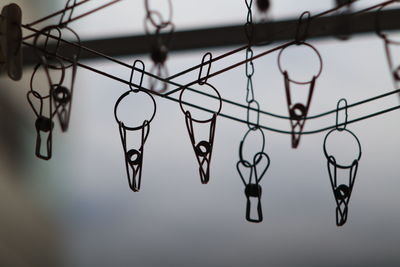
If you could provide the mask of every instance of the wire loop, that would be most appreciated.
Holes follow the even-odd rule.
[[[311,14],[309,11],[305,11],[299,17],[296,31],[295,40],[297,44],[300,44],[306,40],[308,36],[308,32],[311,20]],[[307,16],[306,17],[306,18],[303,17]],[[301,28],[305,27],[304,28],[304,29]]]
[[[336,117],[336,128],[338,131],[342,131],[345,129],[346,129],[348,118],[347,101],[345,98],[343,98],[339,100],[337,104]],[[344,103],[344,111],[345,119],[343,123],[339,123],[339,113],[341,109],[340,107],[341,103]]]
[[[201,66],[199,71],[198,80],[198,84],[202,85],[207,83],[209,74],[210,74],[211,68],[212,59],[212,55],[210,52],[206,52],[208,53],[204,54],[202,59]],[[207,70],[204,76],[203,74],[203,70],[204,66],[207,66]],[[210,57],[209,58],[206,62],[206,57]]]
[[[132,66],[132,67],[129,84],[130,89],[134,92],[137,92],[142,89],[143,77],[144,79],[145,66],[142,60],[135,60]],[[134,88],[133,85],[133,79],[135,70],[140,72],[140,81],[138,87],[139,88]],[[141,65],[141,67],[137,67],[137,63]]]

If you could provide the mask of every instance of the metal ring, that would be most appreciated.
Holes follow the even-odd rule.
[[[153,102],[154,108],[153,113],[151,117],[148,121],[148,125],[152,121],[155,116],[156,110],[156,104],[155,100],[152,95],[145,91],[135,91],[129,90],[120,96],[117,101],[114,108],[114,115],[117,122],[119,123],[123,122],[118,118],[117,113],[118,106],[122,100],[124,98],[130,94],[131,93],[144,93],[148,95],[151,99]],[[144,127],[142,123],[140,126],[130,127],[132,126],[126,126],[124,123],[124,127],[128,130],[136,130],[140,129]]]
[[[219,107],[216,113],[215,111],[214,114],[219,115],[220,112],[222,107],[222,99],[218,91],[215,87],[208,83],[203,83],[205,84],[201,84],[201,86],[206,85],[212,88],[216,93],[218,97],[219,101]],[[184,92],[188,87],[189,86],[185,86],[181,91],[179,98],[179,104],[181,109],[184,114],[186,114],[187,111],[184,108],[182,102],[182,96]],[[213,118],[214,117],[208,118],[210,119],[202,120],[196,119],[192,117],[192,120],[196,122],[203,123],[211,121]]]
[[[344,129],[340,131],[335,128],[328,132],[329,133],[325,136],[323,146],[324,153],[327,159],[330,161],[330,156],[327,151],[326,146],[327,141],[328,137],[331,133],[336,131],[339,132],[347,132],[351,134],[355,139],[357,142],[359,150],[357,161],[359,161],[361,158],[362,153],[360,141],[354,133],[347,129]],[[334,166],[344,169],[351,168],[352,166],[352,164],[348,165],[342,165],[335,162]]]
[[[314,79],[314,76],[316,80],[320,75],[321,75],[323,67],[323,63],[322,58],[320,54],[316,48],[312,45],[308,43],[304,42],[298,42],[300,43],[292,44],[293,45],[305,45],[311,48],[317,55],[320,63],[320,67],[318,72],[316,75],[315,74],[311,80],[304,82],[293,80],[288,77],[288,80],[293,83],[302,85],[306,84],[310,84]],[[281,61],[281,57],[283,53],[283,52],[286,48],[291,46],[292,45],[288,45],[281,49],[278,56],[278,65],[280,72],[281,72],[283,76],[285,72],[282,67]]]
[[[247,131],[242,140],[240,143],[239,150],[239,157],[240,159],[246,167],[250,167],[254,165],[251,163],[252,161],[245,160],[243,156],[243,145],[246,139],[250,132],[254,132],[254,131],[258,130],[261,132],[262,140],[262,144],[260,152],[263,152],[265,148],[265,137],[264,133],[261,128],[258,127],[252,128]],[[257,165],[261,159],[261,157],[260,157],[254,161],[255,158],[254,157],[253,162]]]

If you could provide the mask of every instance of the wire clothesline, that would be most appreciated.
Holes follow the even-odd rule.
[[[151,77],[178,87],[170,92],[163,94],[155,92],[143,87],[140,88],[135,84],[110,74],[78,62],[77,65],[81,67],[115,80],[135,87],[139,89],[166,99],[176,102],[180,102],[179,100],[170,96],[172,94],[186,88],[192,91],[210,97],[215,98],[217,97],[189,87],[199,81],[197,80],[193,81],[185,85],[182,85],[171,80],[196,69],[234,54],[248,47],[248,45],[243,46],[233,50],[176,74],[164,79],[152,74],[137,68],[111,57],[83,46],[51,35],[34,29],[30,26],[43,21],[46,19],[42,19],[23,26],[25,28],[34,32],[34,35],[41,34],[79,48],[103,58],[111,61],[139,72],[143,72],[146,75]],[[252,57],[229,66],[206,76],[206,78],[210,78],[247,63],[248,61],[256,59],[295,43],[295,41],[292,41],[265,51]],[[400,105],[351,120],[347,123],[353,123],[399,109]],[[399,89],[391,92],[380,95],[351,104],[347,107],[351,108],[392,94],[399,93]],[[375,9],[389,3],[394,2],[394,0],[390,0],[364,9],[353,13],[355,15]],[[292,132],[278,129],[262,125],[258,125],[262,128],[270,131],[287,134],[292,134]],[[338,111],[335,109],[305,118],[310,119],[320,118]],[[336,125],[315,130],[302,132],[301,134],[312,134],[322,132],[334,128]],[[222,101],[239,107],[258,111],[258,110],[230,100],[222,99]],[[280,115],[265,111],[260,110],[260,113],[282,119],[290,120],[290,117]],[[214,111],[191,103],[182,101],[182,103],[187,105],[207,112],[214,113]],[[339,9],[341,6],[328,10],[311,17],[309,20],[326,15]],[[246,121],[220,112],[220,116],[243,123],[249,123]],[[107,4],[96,9],[97,11],[101,8],[122,0],[112,1]],[[45,18],[48,18],[62,13],[64,11],[59,11]],[[59,55],[55,55],[63,60],[70,61],[72,60]],[[72,8],[78,5],[91,0],[85,0],[76,4]],[[75,20],[90,12],[88,12],[73,19]],[[28,46],[34,46],[26,42],[22,42]],[[250,124],[257,125],[250,122]]]

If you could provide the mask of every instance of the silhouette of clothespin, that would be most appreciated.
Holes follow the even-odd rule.
[[[16,81],[21,79],[22,75],[22,67],[23,63],[22,50],[22,30],[21,28],[22,12],[19,6],[13,3],[3,7],[0,18],[0,75],[3,71],[8,73],[8,75],[11,79]]]
[[[150,123],[154,118],[156,111],[156,103],[153,97],[147,92],[142,89],[143,75],[144,77],[145,66],[143,62],[139,60],[135,60],[134,65],[133,63],[130,79],[130,90],[121,95],[115,104],[114,111],[115,118],[118,124],[122,144],[124,152],[125,164],[129,186],[133,192],[137,192],[140,190],[144,150],[144,146],[150,131]],[[120,102],[130,95],[131,97],[136,94],[145,94],[150,97],[154,106],[154,110],[150,119],[144,120],[142,124],[137,126],[129,126],[125,124],[118,117],[117,113]],[[138,146],[133,147],[128,147],[128,132],[141,131],[141,138]],[[132,87],[133,83],[132,80],[134,75],[134,71],[138,69],[136,64],[141,64],[140,75],[141,75],[140,82],[137,89]]]
[[[35,126],[36,132],[36,138],[35,153],[37,157],[45,160],[49,160],[52,155],[52,134],[54,126],[53,118],[55,114],[53,110],[53,99],[51,96],[51,92],[54,85],[49,70],[47,59],[43,56],[40,63],[35,66],[34,71],[31,77],[30,85],[30,89],[27,94],[27,98],[30,105],[36,116]],[[45,72],[47,78],[48,86],[48,90],[44,90],[44,95],[35,89],[33,84],[35,75],[38,73],[39,68],[43,68]],[[43,139],[47,140],[44,142],[41,140]],[[58,63],[62,65],[62,61]]]
[[[237,170],[242,181],[245,187],[244,192],[247,200],[246,203],[246,221],[258,223],[262,221],[263,217],[261,201],[262,189],[260,182],[264,176],[268,169],[270,165],[270,159],[268,155],[264,152],[265,144],[265,136],[261,128],[255,127],[248,130],[240,143],[239,148],[239,160],[236,165]],[[262,145],[260,151],[256,153],[253,157],[251,161],[245,159],[243,153],[243,148],[245,140],[250,133],[254,133],[258,130],[261,134],[262,140]],[[256,215],[252,215],[252,199],[256,199],[257,203]]]
[[[291,134],[292,142],[292,148],[297,148],[299,144],[302,132],[304,128],[311,102],[315,86],[316,80],[320,75],[322,71],[323,66],[322,62],[322,58],[318,51],[315,47],[310,44],[305,42],[305,40],[308,34],[308,30],[310,22],[310,13],[307,11],[300,16],[298,25],[296,33],[295,41],[293,44],[286,46],[280,50],[278,57],[278,66],[280,71],[284,77],[284,81],[287,103],[289,114],[291,126],[292,136]],[[299,81],[293,80],[287,70],[284,69],[281,62],[282,55],[286,48],[292,45],[305,46],[311,48],[315,52],[318,57],[320,65],[319,72],[310,79],[311,80],[305,81]],[[292,98],[291,89],[291,83],[308,86],[308,95],[306,103],[294,102]],[[304,23],[303,21],[303,17],[307,15],[308,17]]]
[[[330,179],[331,185],[335,200],[336,204],[336,222],[337,226],[342,226],[346,223],[348,215],[348,207],[356,177],[360,158],[361,158],[361,145],[356,135],[347,129],[346,130],[347,122],[347,102],[344,98],[338,101],[336,115],[336,127],[329,132],[325,137],[323,147],[324,153],[327,159],[327,166]],[[327,143],[328,137],[334,132],[344,132],[350,134],[356,141],[358,146],[359,152],[357,158],[353,160],[351,164],[339,164],[336,159],[335,156],[330,154],[327,150]],[[347,182],[343,183],[338,183],[338,169],[348,170],[348,178]],[[343,123],[339,123],[339,112],[341,109],[345,109],[345,120]],[[340,105],[343,101],[344,107],[340,109]]]
[[[209,182],[210,172],[210,166],[213,149],[214,139],[215,134],[216,120],[218,115],[221,110],[222,104],[222,100],[220,95],[216,88],[207,82],[208,77],[210,73],[212,58],[211,53],[206,53],[203,57],[199,74],[198,80],[198,84],[202,86],[208,86],[215,92],[218,97],[219,101],[219,107],[217,111],[212,114],[211,118],[203,120],[198,119],[194,118],[189,110],[185,110],[183,106],[182,97],[187,87],[183,88],[180,94],[179,100],[180,106],[185,116],[186,125],[192,146],[197,160],[199,165],[199,169],[200,179],[202,184],[206,184]],[[198,141],[194,129],[194,123],[201,124],[209,124],[208,138],[203,140]],[[202,78],[203,66],[207,64],[208,66],[206,75]],[[206,63],[206,57],[209,56],[209,60]]]
[[[239,160],[237,164],[237,169],[240,176],[245,186],[245,195],[247,199],[246,210],[246,220],[257,223],[263,221],[263,216],[261,202],[262,186],[261,188],[260,182],[264,175],[268,169],[270,164],[270,158],[265,152],[259,152],[255,154],[252,164],[243,160]],[[251,199],[254,198],[257,200],[257,215],[253,216],[251,213]],[[247,168],[248,177],[245,179],[244,175],[243,168]],[[265,162],[263,167],[262,162]],[[261,171],[257,170],[261,168]]]

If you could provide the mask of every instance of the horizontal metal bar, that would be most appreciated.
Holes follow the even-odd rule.
[[[230,26],[174,32],[170,47],[170,51],[180,51],[198,49],[206,49],[229,46],[242,45],[247,43],[243,25]],[[336,15],[317,18],[312,20],[308,30],[308,39],[332,37],[344,34],[359,34],[376,32],[376,12],[368,12],[355,15]],[[133,36],[82,41],[82,45],[110,56],[115,57],[131,55],[146,54],[150,52],[150,47],[149,36],[145,35]],[[278,21],[267,23],[256,24],[254,33],[255,43],[261,44],[278,41],[293,40],[295,36],[298,22],[298,18],[292,20]],[[390,10],[383,10],[379,13],[381,30],[395,30],[400,29],[400,25],[397,20],[400,16],[400,9],[394,9]],[[32,48],[24,47],[24,58],[25,64],[34,64],[37,60]],[[83,52],[80,59],[92,59],[97,58],[93,53]]]

